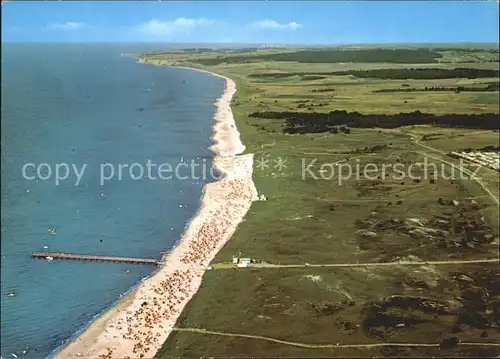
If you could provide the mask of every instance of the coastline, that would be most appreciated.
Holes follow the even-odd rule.
[[[213,164],[225,177],[206,185],[203,190],[200,208],[190,222],[180,240],[164,260],[164,265],[118,301],[115,305],[95,319],[80,335],[70,341],[51,357],[56,358],[94,357],[107,358],[116,358],[137,357],[152,358],[163,345],[185,306],[197,291],[201,284],[203,276],[210,262],[231,237],[249,209],[252,202],[257,199],[257,191],[252,179],[253,161],[253,154],[240,155],[245,149],[236,126],[230,105],[237,86],[232,79],[207,71],[193,68],[177,67],[207,73],[225,80],[225,89],[216,103],[211,150],[214,154]],[[146,62],[139,58],[138,63],[157,64]]]

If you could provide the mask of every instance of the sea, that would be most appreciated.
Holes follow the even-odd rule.
[[[66,341],[79,333],[96,317],[157,269],[155,265],[39,259],[32,258],[32,252],[58,252],[161,259],[161,251],[171,251],[199,207],[203,186],[214,179],[211,168],[213,154],[210,149],[215,102],[224,89],[223,80],[210,75],[185,69],[139,64],[136,59],[122,54],[166,50],[166,45],[108,44],[2,44],[1,181],[1,357],[43,358],[52,356]]]

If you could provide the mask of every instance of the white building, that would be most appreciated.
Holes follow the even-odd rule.
[[[251,258],[240,258],[239,261],[240,264],[247,264],[247,265],[251,263]]]
[[[241,258],[233,257],[233,263],[237,264],[237,267],[241,268],[245,268],[249,266],[252,263],[251,258]],[[236,263],[235,261],[236,258]]]
[[[451,154],[457,157],[465,159],[472,162],[477,163],[483,166],[488,167],[500,171],[500,160],[498,152],[452,152]]]
[[[286,46],[285,45],[269,44],[265,44],[261,46],[263,47],[261,48],[286,48]]]

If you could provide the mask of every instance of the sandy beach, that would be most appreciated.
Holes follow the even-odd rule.
[[[203,193],[201,207],[188,226],[177,246],[165,257],[163,266],[154,275],[147,279],[115,306],[96,319],[81,335],[72,341],[53,357],[57,358],[152,358],[162,346],[170,333],[184,307],[197,291],[201,283],[203,275],[212,259],[231,237],[247,212],[252,202],[257,199],[257,192],[252,180],[253,154],[240,155],[245,149],[235,124],[230,106],[232,97],[236,91],[236,85],[231,79],[215,74],[211,74],[225,79],[225,90],[216,103],[215,122],[213,129],[213,144],[210,149],[215,153],[214,166],[225,175],[223,179],[206,185]]]

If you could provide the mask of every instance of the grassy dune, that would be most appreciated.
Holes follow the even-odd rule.
[[[499,111],[498,92],[446,92],[376,93],[380,89],[470,86],[482,86],[486,83],[497,82],[499,78],[406,80],[378,79],[328,75],[323,78],[309,79],[298,76],[278,78],[254,78],[250,74],[278,72],[324,72],[397,68],[473,68],[499,70],[494,52],[438,49],[440,56],[427,63],[363,63],[337,63],[282,62],[294,49],[230,53],[208,51],[148,54],[146,60],[156,64],[174,64],[201,68],[228,76],[236,81],[238,90],[233,102],[233,111],[248,152],[255,154],[254,180],[258,189],[269,200],[255,202],[234,236],[214,259],[213,264],[229,262],[238,253],[275,264],[386,262],[401,260],[476,260],[498,256],[498,207],[476,181],[427,177],[419,181],[410,178],[396,179],[391,168],[370,178],[340,178],[340,168],[366,168],[368,164],[413,166],[413,175],[424,175],[424,167],[415,165],[431,153],[439,175],[450,175],[453,171],[439,159],[457,163],[441,152],[498,145],[498,132],[426,126],[412,126],[393,129],[351,128],[349,133],[333,133],[288,135],[283,132],[283,120],[253,118],[248,115],[258,111],[328,112],[335,110],[357,111],[368,114],[383,114],[416,111],[440,114],[474,114]],[[500,323],[498,295],[498,264],[469,264],[438,266],[401,266],[374,268],[307,268],[215,269],[206,273],[202,287],[187,307],[177,325],[184,328],[204,328],[210,331],[254,335],[307,344],[441,343],[458,339],[464,342],[497,342]],[[439,347],[405,347],[307,348],[256,339],[190,332],[175,332],[157,357],[244,356],[490,356],[499,354],[499,347],[452,345]],[[484,168],[479,172],[489,189],[498,195],[498,172]],[[213,61],[214,66],[203,66],[198,59],[214,59],[238,55],[238,61]],[[313,161],[313,176],[302,169]],[[259,54],[274,61],[253,61]]]
[[[388,342],[397,343],[421,343],[438,342],[437,338],[454,335],[464,341],[476,341],[491,342],[498,336],[495,328],[475,329],[470,316],[465,315],[463,309],[458,309],[457,297],[463,293],[479,291],[484,283],[493,284],[495,267],[488,265],[466,267],[462,265],[443,268],[421,267],[409,273],[406,268],[396,266],[389,269],[300,269],[231,271],[227,270],[212,271],[207,273],[203,287],[190,304],[179,323],[180,327],[205,328],[215,331],[245,334],[252,334],[300,343],[317,344],[368,344]],[[439,351],[435,348],[372,348],[320,349],[302,348],[252,339],[231,338],[195,333],[178,332],[171,337],[159,357],[197,357],[205,355],[218,356],[261,356],[263,352],[267,356],[335,356],[412,355],[468,355],[472,352],[457,347]],[[491,356],[498,352],[495,348],[479,347],[473,353]],[[465,274],[483,282],[475,284],[464,283],[454,279]],[[473,315],[479,315],[472,308],[475,304],[472,300],[464,303]]]

